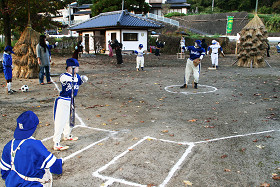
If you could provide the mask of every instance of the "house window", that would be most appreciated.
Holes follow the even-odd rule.
[[[123,41],[138,41],[138,33],[123,33]]]

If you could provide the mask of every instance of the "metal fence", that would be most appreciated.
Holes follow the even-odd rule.
[[[169,18],[163,17],[155,14],[149,13],[148,13],[143,17],[150,18],[163,22],[173,25],[180,27],[179,26],[179,21],[174,20]],[[142,16],[141,14],[139,15],[138,13],[138,16]]]

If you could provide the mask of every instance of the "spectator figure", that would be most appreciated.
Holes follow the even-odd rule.
[[[50,60],[49,51],[46,42],[46,36],[44,35],[40,35],[39,42],[36,47],[37,58],[40,70],[39,73],[39,83],[42,85],[44,85],[44,72],[47,80],[47,83],[50,84],[52,83],[50,79]]]
[[[159,42],[157,37],[156,44],[156,49],[155,54],[156,56],[160,56],[160,49],[164,47],[165,43],[166,42],[162,43],[161,42],[160,40]]]
[[[112,45],[111,44],[112,49],[115,49],[116,56],[117,60],[117,64],[121,64],[123,63],[122,54],[122,45],[123,47],[122,43],[119,43],[117,39],[116,39]]]
[[[74,54],[73,52],[72,58],[74,58],[78,60],[78,59],[80,52],[83,52],[83,48],[82,41],[79,41],[77,45],[75,47]]]
[[[207,43],[206,43],[205,39],[202,39],[201,47],[206,51],[207,51],[208,47]]]
[[[270,57],[269,51],[270,49],[270,45],[268,41],[267,44],[267,57]]]
[[[276,47],[278,53],[280,53],[280,42],[278,42],[278,45]]]
[[[110,40],[108,42],[109,56],[109,57],[113,57],[113,50],[111,46],[112,44]]]

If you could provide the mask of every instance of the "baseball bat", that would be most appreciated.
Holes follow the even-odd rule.
[[[75,110],[74,95],[74,74],[75,66],[72,66],[72,76],[71,91],[71,97],[70,112],[70,127],[72,127],[72,129],[75,125]]]

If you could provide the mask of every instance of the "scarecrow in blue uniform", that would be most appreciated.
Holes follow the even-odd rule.
[[[194,78],[193,85],[193,86],[196,90],[198,87],[199,75],[200,73],[201,65],[200,63],[202,59],[205,54],[205,50],[201,47],[201,42],[200,40],[196,40],[194,46],[187,46],[186,49],[187,50],[190,52],[190,56],[187,60],[185,71],[185,81],[184,85],[179,88],[187,88],[187,86],[191,73],[192,71],[193,73]]]
[[[24,186],[40,187],[43,186],[51,186],[52,181],[52,177],[51,173],[60,174],[62,173],[62,159],[58,159],[51,153],[47,149],[40,140],[37,140],[32,136],[36,129],[39,122],[37,115],[31,111],[26,111],[21,114],[17,119],[17,126],[14,133],[14,139],[7,143],[3,149],[2,158],[0,164],[2,180],[3,178],[7,187]]]
[[[4,50],[3,59],[3,67],[4,75],[6,80],[7,86],[7,93],[9,94],[13,94],[15,91],[11,89],[12,83],[12,55],[10,54],[14,54],[13,50],[11,49],[14,49],[10,46],[6,46]]]
[[[61,151],[66,150],[70,147],[68,146],[64,146],[60,144],[62,134],[64,135],[63,140],[68,141],[74,141],[78,140],[78,137],[73,136],[71,133],[72,129],[69,122],[70,116],[71,97],[72,89],[72,81],[73,81],[74,89],[74,97],[78,95],[79,86],[88,81],[88,77],[84,75],[79,76],[81,75],[78,74],[79,70],[79,64],[78,60],[74,58],[71,58],[66,60],[66,73],[62,73],[60,76],[60,81],[62,86],[62,90],[58,98],[56,98],[54,106],[54,135],[53,137],[54,145],[53,149],[57,151]],[[74,68],[74,82],[72,79],[73,68]]]

